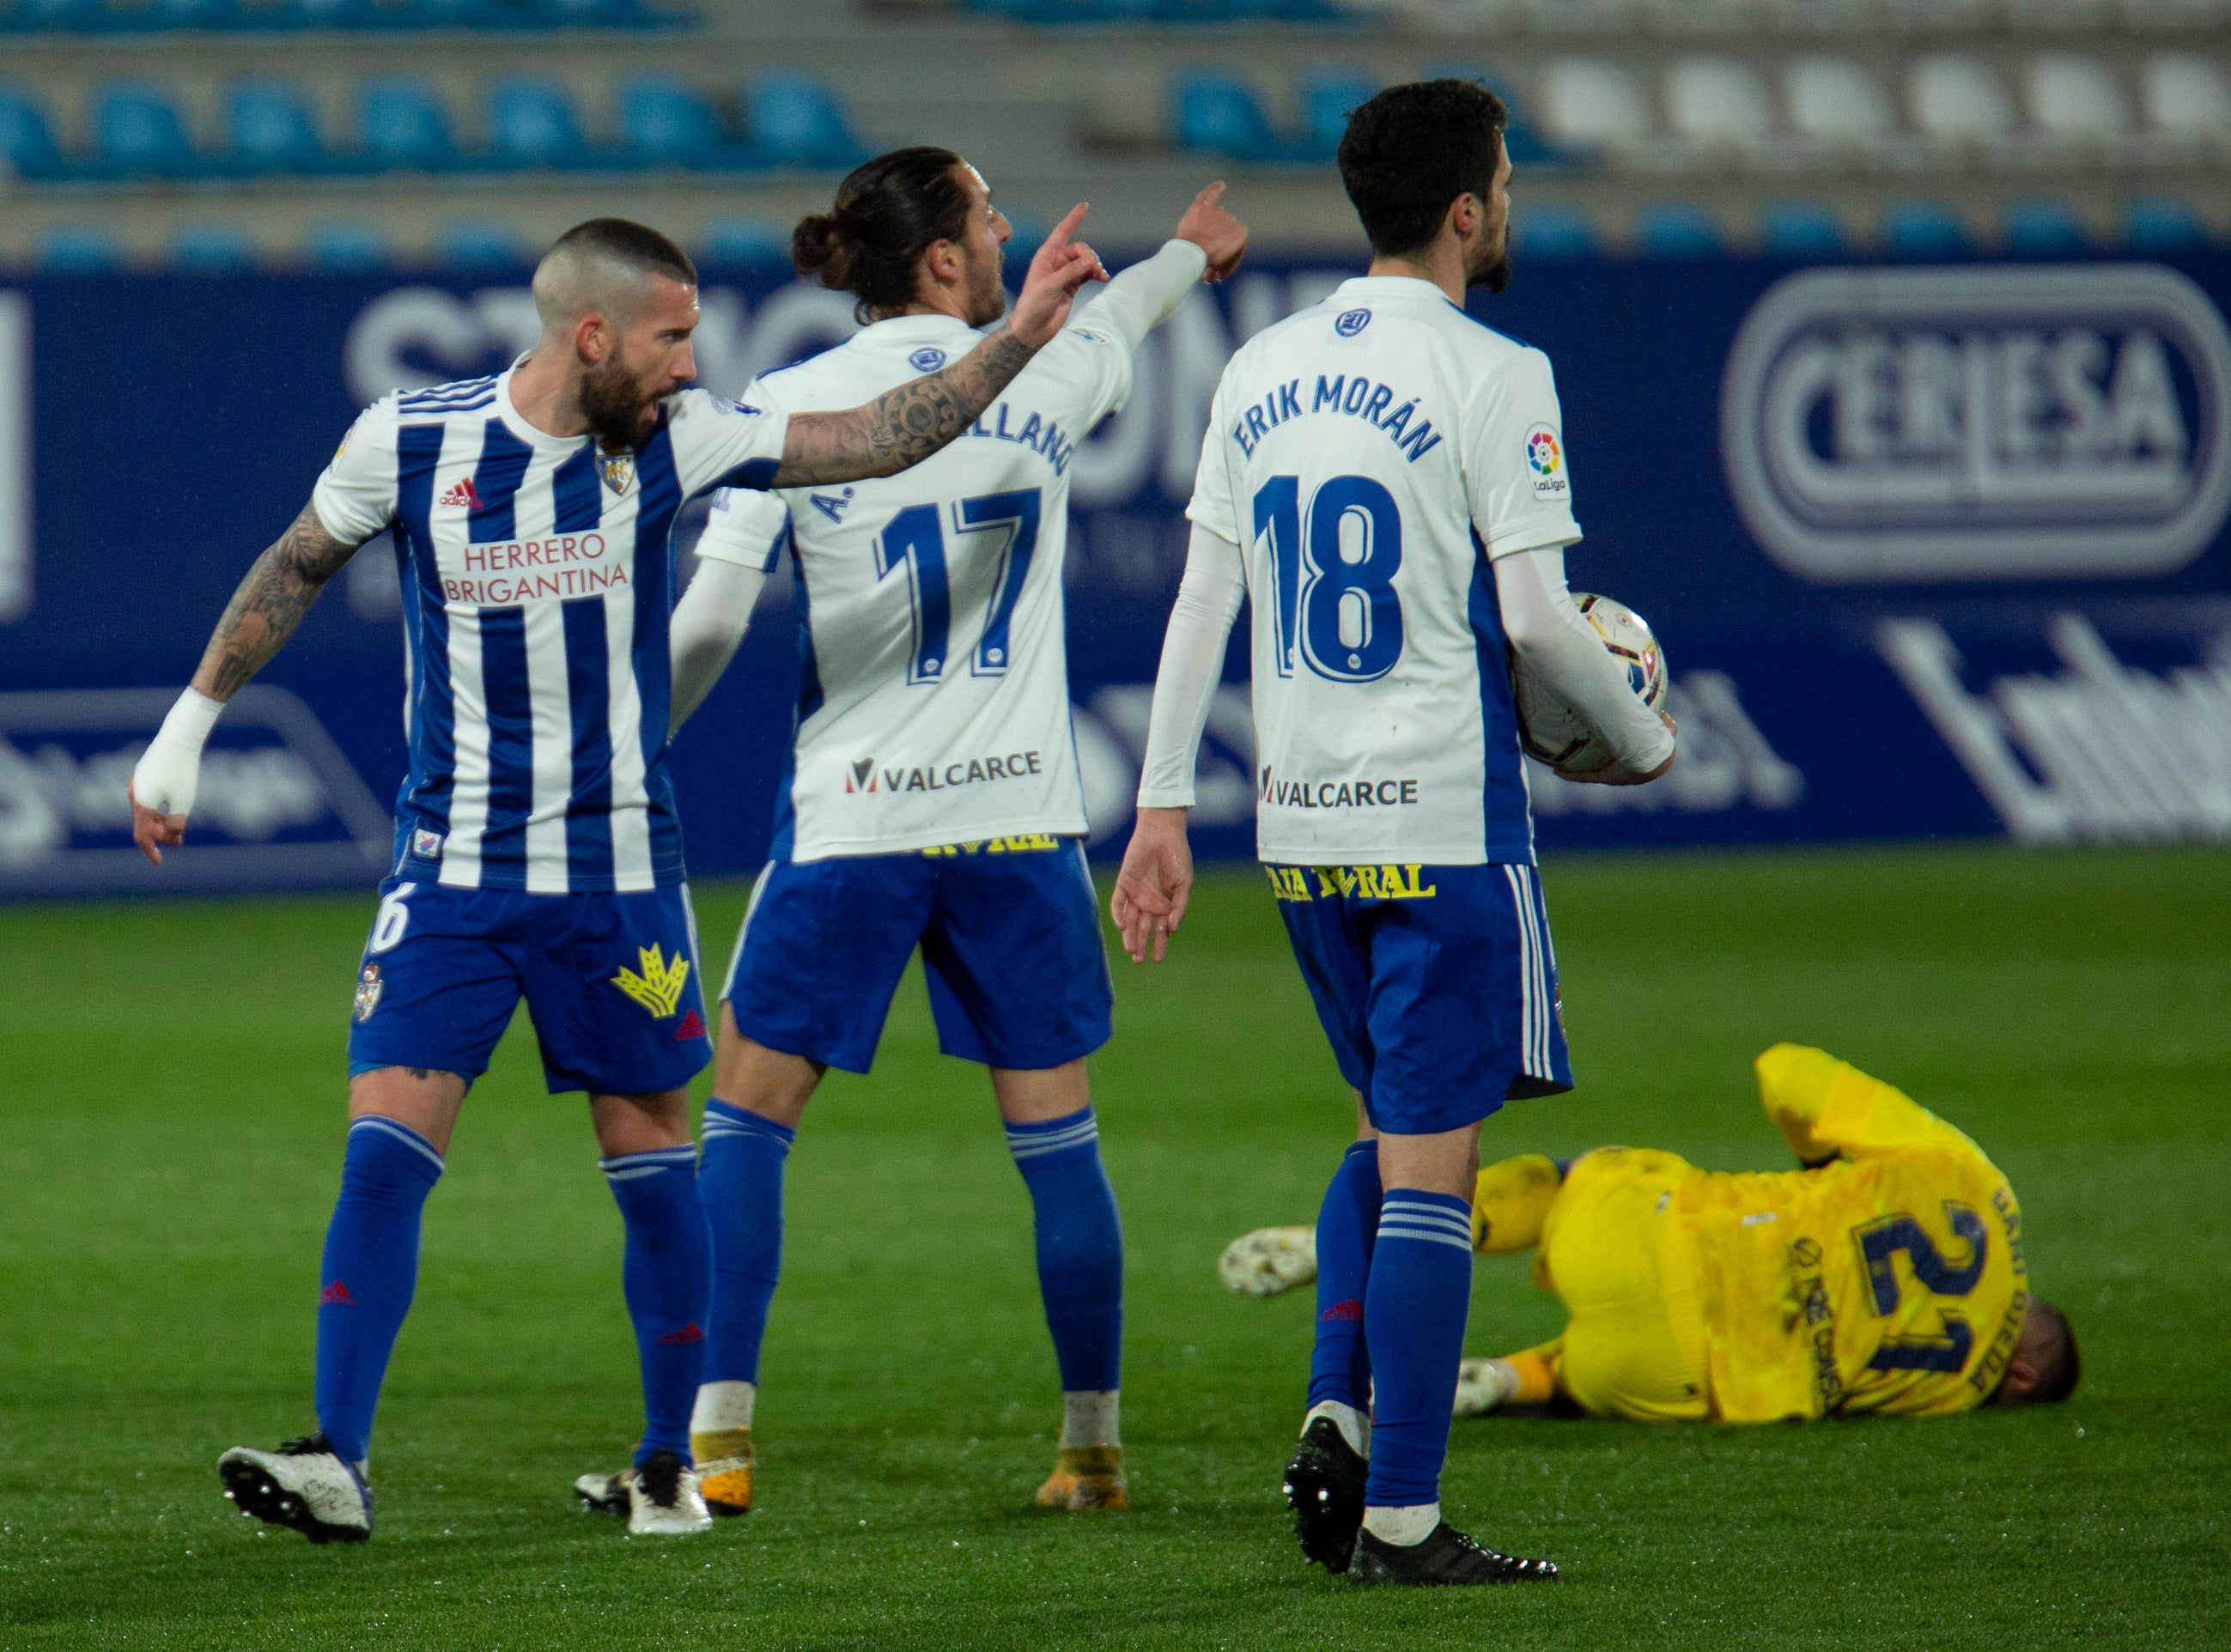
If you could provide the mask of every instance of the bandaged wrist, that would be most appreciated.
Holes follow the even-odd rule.
[[[198,757],[227,702],[210,698],[189,686],[172,706],[150,747],[151,753],[158,752],[166,757]]]

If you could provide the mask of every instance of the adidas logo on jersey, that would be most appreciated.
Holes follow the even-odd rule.
[[[443,494],[437,501],[438,507],[478,510],[483,507],[471,478],[468,476],[461,479]]]

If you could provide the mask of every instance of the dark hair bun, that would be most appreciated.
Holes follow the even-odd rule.
[[[963,163],[953,151],[932,146],[914,146],[879,156],[854,169],[839,185],[831,213],[806,215],[792,232],[792,262],[802,276],[818,276],[824,287],[855,294],[857,316],[863,325],[875,317],[902,313],[915,298],[918,263],[925,248],[938,240],[959,241],[967,232],[971,199],[958,174]]]
[[[859,256],[858,243],[837,214],[807,214],[794,229],[791,249],[793,266],[803,277],[818,275],[825,287],[839,290],[847,290]]]

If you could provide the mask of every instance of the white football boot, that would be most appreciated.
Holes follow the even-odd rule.
[[[1278,1227],[1257,1229],[1230,1242],[1219,1257],[1217,1269],[1225,1286],[1236,1293],[1269,1298],[1314,1282],[1318,1274],[1313,1227]]]
[[[227,1498],[234,1501],[243,1514],[300,1531],[314,1543],[364,1542],[372,1534],[372,1495],[359,1466],[340,1458],[321,1432],[286,1442],[275,1453],[237,1447],[222,1455],[218,1466]]]
[[[654,1452],[640,1467],[632,1467],[617,1475],[585,1474],[576,1480],[573,1491],[586,1510],[628,1516],[630,1535],[689,1535],[710,1530],[713,1518],[699,1489],[699,1476],[671,1449]]]

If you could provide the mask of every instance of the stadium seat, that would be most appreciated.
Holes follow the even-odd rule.
[[[474,268],[511,268],[533,264],[535,256],[522,236],[509,224],[487,218],[457,221],[444,226],[436,235],[434,249],[437,258],[449,265]]]
[[[165,90],[146,81],[117,81],[103,85],[94,95],[92,121],[101,171],[115,176],[185,178],[201,171],[178,110]]]
[[[144,9],[132,15],[137,27],[152,29],[216,29],[243,25],[255,26],[259,20],[255,14],[244,14],[233,0],[148,0]]]
[[[1771,104],[1764,84],[1750,67],[1723,58],[1696,57],[1677,61],[1667,72],[1663,87],[1667,122],[1673,132],[1700,144],[1743,151],[1764,148],[1773,142],[1775,122]]]
[[[1885,247],[1892,256],[1912,258],[1959,257],[1973,252],[1973,243],[1963,218],[1945,203],[1924,200],[1904,200],[1892,203],[1885,210],[1883,221]]]
[[[594,158],[585,139],[567,90],[557,81],[541,76],[505,76],[494,82],[487,94],[486,117],[494,165],[522,169],[576,168],[591,163]]]
[[[2026,100],[2032,123],[2038,131],[2055,138],[2093,145],[2114,139],[2127,132],[2133,124],[2130,100],[2115,73],[2096,59],[2058,53],[2035,55],[2024,66],[2023,77]]]
[[[0,84],[0,165],[25,179],[36,181],[59,177],[64,170],[42,103],[29,89]]]
[[[233,274],[252,268],[258,260],[254,240],[238,225],[215,223],[188,225],[171,236],[169,261],[174,268],[185,273],[205,274]]]
[[[1426,79],[1446,78],[1471,81],[1494,93],[1504,104],[1509,118],[1504,134],[1506,150],[1515,167],[1560,163],[1567,158],[1541,133],[1530,111],[1504,81],[1482,65],[1462,61],[1440,61],[1428,64],[1422,74]]]
[[[2001,215],[2001,243],[2008,253],[2033,256],[2079,256],[2088,249],[2091,238],[2080,217],[2066,202],[2048,198],[2027,198],[2008,203]]]
[[[366,224],[336,221],[320,223],[312,228],[303,243],[303,261],[313,268],[333,273],[354,273],[382,270],[393,262],[393,249],[385,235]]]
[[[1761,214],[1761,246],[1768,255],[1780,257],[1833,259],[1845,255],[1848,249],[1841,223],[1833,210],[1820,203],[1806,201],[1779,201],[1768,203]]]
[[[866,158],[832,89],[815,77],[792,72],[773,72],[753,76],[748,88],[749,137],[773,164],[829,168],[854,166]]]
[[[307,99],[300,87],[275,79],[254,79],[237,81],[229,89],[224,106],[229,158],[239,170],[259,174],[309,174],[327,170],[328,158]]]
[[[1882,143],[1895,131],[1896,119],[1879,82],[1860,65],[1846,58],[1802,55],[1791,61],[1785,72],[1784,91],[1790,124],[1798,134],[1821,143],[1848,147],[1866,147]]]
[[[6,16],[15,32],[68,31],[73,32],[98,32],[107,28],[111,18],[101,0],[16,0]]]
[[[1252,87],[1239,77],[1220,70],[1201,69],[1181,74],[1172,86],[1171,135],[1174,146],[1187,152],[1221,155],[1243,162],[1271,162],[1288,158],[1289,149],[1271,128]]]
[[[2218,144],[2231,142],[2231,87],[2215,64],[2193,54],[2167,53],[2151,56],[2146,62],[2141,81],[2142,102],[2149,126],[2160,133]]]
[[[1379,82],[1366,71],[1351,66],[1320,65],[1303,70],[1297,84],[1303,130],[1297,158],[1330,163],[1335,158],[1350,113],[1380,90]]]
[[[713,269],[788,265],[790,238],[768,220],[754,217],[721,217],[708,223],[698,243],[697,261]]]
[[[1546,126],[1556,139],[1574,145],[1624,146],[1640,144],[1651,135],[1655,125],[1646,94],[1627,71],[1611,62],[1588,59],[1562,59],[1551,63],[1541,80],[1538,100]]]
[[[1929,137],[1949,142],[1981,142],[2003,138],[2013,131],[2015,122],[2014,108],[1999,78],[1985,63],[1960,54],[1936,54],[1918,59],[1910,69],[1908,85],[1910,110],[1915,126]]]
[[[46,274],[81,274],[109,273],[123,267],[124,253],[120,241],[107,229],[90,225],[55,225],[42,231],[33,239],[33,263]]]
[[[2124,242],[2131,251],[2163,255],[2194,250],[2205,247],[2210,239],[2200,215],[2186,202],[2163,196],[2136,198],[2128,204],[2124,223]]]
[[[434,91],[426,83],[409,77],[390,76],[366,80],[359,89],[359,132],[366,160],[373,170],[440,170],[457,165],[458,157],[447,116]]]
[[[1587,215],[1572,209],[1553,205],[1532,205],[1516,215],[1510,233],[1514,253],[1523,256],[1549,259],[1589,256],[1599,251],[1594,227]]]
[[[629,76],[619,86],[618,101],[621,139],[630,160],[642,165],[702,166],[711,163],[728,145],[720,118],[708,100],[680,77],[662,73]]]
[[[1719,255],[1724,249],[1717,223],[1706,210],[1686,203],[1661,202],[1645,204],[1638,214],[1638,249],[1648,256],[1672,258],[1709,257]]]

